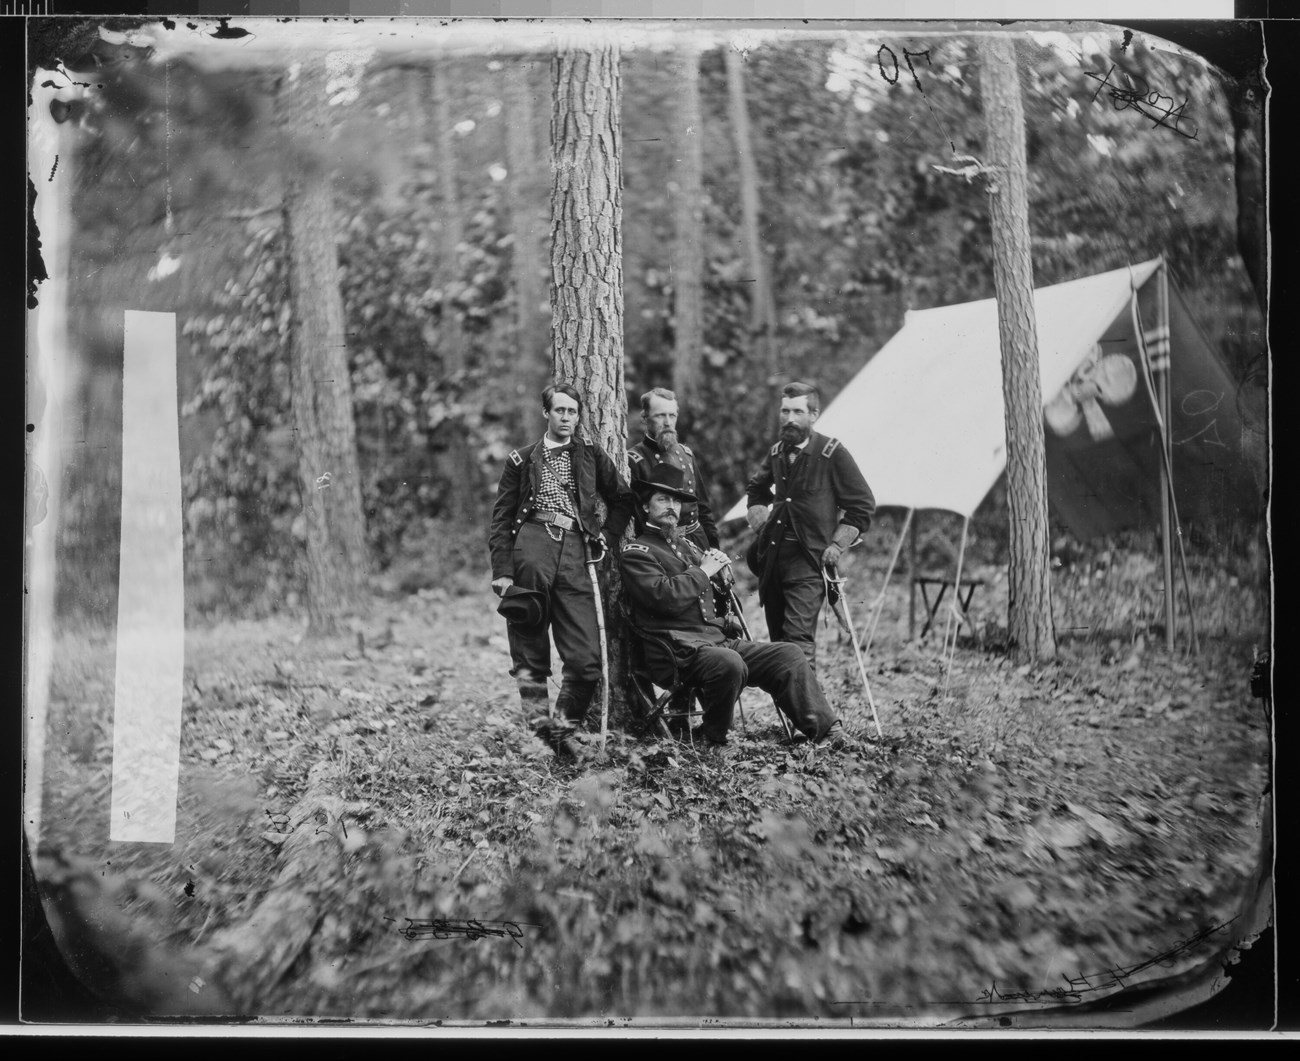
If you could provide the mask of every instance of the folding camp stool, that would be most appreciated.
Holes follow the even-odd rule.
[[[977,588],[985,584],[985,580],[974,578],[962,578],[959,586],[955,587],[952,577],[941,575],[919,575],[913,577],[912,581],[914,585],[920,588],[926,615],[925,621],[919,636],[923,639],[934,624],[939,608],[948,589],[953,588],[958,605],[958,614],[978,642],[981,638],[978,629],[970,617],[969,610],[971,600]],[[938,591],[932,604],[929,598],[929,588],[937,585]]]
[[[653,732],[664,738],[672,738],[671,723],[679,720],[689,729],[703,716],[695,697],[695,690],[676,674],[673,683],[665,689],[650,678],[644,657],[644,642],[652,640],[662,645],[671,659],[671,646],[664,640],[639,628],[632,620],[629,609],[625,605],[623,610],[628,629],[633,635],[629,643],[628,674],[628,693],[633,706],[633,715],[644,732]],[[674,710],[675,701],[686,699],[689,706],[687,711]]]

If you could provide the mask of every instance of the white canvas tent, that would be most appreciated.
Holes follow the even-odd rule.
[[[1233,378],[1200,332],[1158,258],[1144,263],[1035,290],[1035,311],[1044,405],[1049,412],[1046,439],[1049,496],[1056,515],[1082,539],[1127,527],[1158,524],[1162,514],[1162,422],[1167,425],[1177,512],[1185,518],[1232,516],[1255,511],[1260,496],[1239,445],[1242,428]],[[1006,470],[1006,450],[1000,345],[996,299],[909,312],[902,327],[823,410],[815,429],[840,440],[858,462],[880,507],[946,510],[969,518]],[[1128,380],[1117,394],[1088,388],[1102,360]],[[747,504],[741,497],[723,521],[743,518]]]
[[[947,510],[969,518],[1003,474],[1007,460],[996,300],[986,300],[908,313],[903,326],[824,409],[815,429],[840,440],[856,458],[880,507]],[[1056,397],[1096,347],[1137,357],[1130,315],[1132,290],[1149,289],[1161,263],[1157,260],[1036,290],[1035,307],[1044,405]],[[1197,452],[1195,478],[1204,479],[1220,468],[1238,493],[1252,486],[1233,443],[1240,426],[1234,403],[1235,384],[1186,313],[1186,307],[1171,284],[1174,452],[1181,454],[1197,432],[1213,460]],[[1094,490],[1088,506],[1109,511],[1072,517],[1081,502],[1065,496],[1070,469],[1049,470],[1051,497],[1064,521],[1085,535],[1115,528],[1116,508],[1132,501],[1132,497],[1103,497]],[[1132,442],[1134,434],[1145,434],[1137,448],[1150,448],[1153,423],[1140,378],[1129,411],[1102,406],[1121,442]],[[1063,439],[1059,449],[1077,452],[1091,441],[1082,427],[1077,440]],[[742,519],[747,505],[742,497],[723,519]],[[1158,323],[1155,306],[1144,307],[1143,320],[1149,330]],[[1195,391],[1205,396],[1200,403],[1185,401]],[[1201,423],[1180,423],[1187,416],[1198,416]]]

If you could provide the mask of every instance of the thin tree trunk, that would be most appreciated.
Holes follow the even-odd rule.
[[[539,395],[553,373],[550,352],[550,314],[543,285],[545,266],[541,248],[542,215],[549,212],[534,124],[532,62],[521,60],[507,65],[505,126],[511,225],[513,240],[513,273],[516,307],[516,363],[510,367],[514,376],[521,417],[535,415]]]
[[[336,244],[336,228],[328,171],[311,146],[328,138],[324,64],[303,62],[296,77],[286,77],[277,97],[282,132],[297,148],[287,176],[283,202],[291,316],[290,351],[293,414],[298,445],[300,482],[307,535],[307,605],[310,635],[334,634],[343,615],[364,611],[368,559]]]
[[[1024,117],[1014,43],[1009,37],[989,35],[981,40],[981,86],[987,132],[994,273],[1002,357],[1004,403],[1006,408],[1007,468],[1010,517],[1009,626],[1014,653],[1021,659],[1049,659],[1056,654],[1050,595],[1049,531],[1040,371],[1033,297],[1033,278],[1029,231]]]
[[[462,210],[458,185],[458,169],[452,108],[453,80],[448,58],[434,62],[432,75],[437,143],[437,167],[442,209],[442,249],[439,284],[442,294],[438,333],[439,351],[444,379],[450,381],[450,396],[455,400],[464,384],[463,375],[467,367],[467,344],[454,301],[461,282],[459,247],[463,239]],[[447,430],[447,474],[450,515],[461,525],[471,525],[478,519],[481,496],[481,475],[468,426],[458,420]]]
[[[439,283],[442,292],[439,345],[445,373],[451,375],[465,369],[464,335],[458,320],[453,298],[460,281],[459,248],[463,238],[454,124],[451,108],[452,82],[447,60],[441,59],[433,65],[433,91],[438,154],[437,164],[442,210],[442,256]]]
[[[673,387],[681,404],[686,408],[699,385],[703,338],[702,287],[704,266],[703,241],[701,113],[699,83],[699,52],[693,44],[684,42],[679,57],[678,102],[676,116],[676,154],[678,178],[670,188],[674,193],[675,247],[673,275],[675,340],[673,368]]]
[[[624,388],[623,325],[621,117],[621,84],[618,46],[613,41],[579,48],[563,44],[553,61],[552,153],[552,328],[556,378],[574,382],[582,396],[585,429],[592,441],[604,448],[620,468],[625,467],[626,399]],[[605,610],[610,672],[608,685],[611,718],[620,723],[628,714],[625,695],[626,653],[620,618],[621,589],[616,566],[611,566],[605,589]]]
[[[775,334],[775,310],[769,278],[760,238],[760,202],[758,177],[744,88],[743,57],[734,49],[728,47],[725,51],[731,117],[735,137],[738,162],[742,212],[742,243],[750,269],[752,285],[751,308],[751,332],[754,337],[758,363],[771,376],[777,369]]]

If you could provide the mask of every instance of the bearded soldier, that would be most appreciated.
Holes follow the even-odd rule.
[[[735,703],[742,689],[751,685],[763,689],[800,732],[811,741],[843,743],[843,729],[827,701],[804,654],[794,644],[758,643],[743,638],[715,613],[710,584],[731,561],[720,549],[701,550],[690,537],[679,532],[679,512],[696,498],[684,488],[681,469],[661,464],[652,478],[634,484],[646,530],[635,539],[623,542],[619,556],[624,589],[632,606],[634,626],[652,637],[647,638],[646,663],[655,682],[667,688],[678,675],[698,691],[704,719],[693,737],[708,744],[726,744]]]
[[[875,510],[874,496],[852,456],[838,440],[817,433],[812,427],[820,414],[820,394],[812,384],[795,382],[784,386],[780,410],[780,438],[747,484],[748,522],[758,535],[749,553],[750,566],[759,578],[760,602],[764,608],[770,638],[797,644],[814,667],[817,622],[827,591],[822,569],[835,566],[844,550],[852,546],[867,529]]]
[[[677,433],[678,403],[673,392],[661,387],[646,392],[641,399],[641,416],[644,434],[640,442],[629,447],[628,455],[631,484],[647,481],[654,476],[660,464],[670,464],[683,470],[683,488],[694,496],[694,501],[682,503],[680,532],[690,537],[701,549],[718,548],[719,536],[707,495],[707,490],[695,456],[689,447],[680,442]],[[639,510],[636,527],[639,532],[645,525]]]

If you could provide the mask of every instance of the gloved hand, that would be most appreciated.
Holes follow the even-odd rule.
[[[730,560],[721,550],[709,549],[703,555],[699,565],[711,579],[721,570],[729,564]]]
[[[592,559],[599,563],[604,561],[610,554],[607,538],[603,530],[595,533],[588,541],[588,546]]]
[[[770,511],[769,506],[761,505],[755,505],[749,507],[747,511],[747,517],[750,529],[756,531],[767,521]]]
[[[841,523],[837,528],[830,545],[827,546],[822,555],[822,566],[835,566],[843,552],[857,540],[859,533],[856,528]]]

